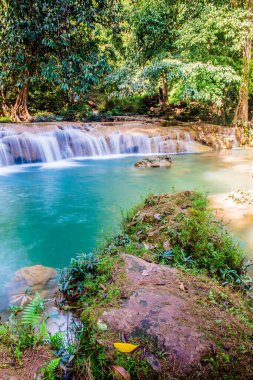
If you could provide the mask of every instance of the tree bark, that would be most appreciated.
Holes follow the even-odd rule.
[[[70,104],[74,104],[75,103],[75,99],[73,90],[71,88],[69,91],[69,98]]]
[[[167,76],[166,72],[163,72],[162,80],[163,86],[162,90],[163,96],[163,103],[166,104],[167,102],[168,96],[167,81]]]
[[[28,110],[28,101],[29,83],[27,83],[24,87],[20,88],[17,97],[15,105],[12,108],[11,113],[11,117],[13,121],[17,122],[26,121],[30,121],[32,118]]]
[[[242,81],[239,93],[239,98],[237,107],[233,122],[233,125],[242,124],[247,124],[249,121],[249,103],[248,105],[249,97],[249,92],[250,70],[250,64],[252,56],[252,37],[251,32],[252,31],[248,30],[249,36],[245,39],[245,43],[243,49],[243,60],[242,77]],[[251,22],[253,22],[253,0],[246,0],[244,3],[244,8],[250,12],[251,16]],[[235,0],[231,1],[233,6],[238,7],[242,6]]]
[[[0,96],[2,100],[1,103],[1,108],[3,116],[8,117],[10,114],[8,105],[6,104],[6,100],[5,95],[3,90],[0,91]]]
[[[161,87],[159,87],[158,97],[159,99],[159,104],[162,105],[163,103],[163,92]]]
[[[249,38],[246,38],[245,45],[243,51],[243,61],[242,80],[241,87],[240,87],[238,104],[237,106],[235,116],[233,122],[234,125],[248,123],[249,119],[249,108],[248,104],[249,96],[249,85],[250,67],[250,63],[252,55],[252,41],[251,37],[247,37]]]

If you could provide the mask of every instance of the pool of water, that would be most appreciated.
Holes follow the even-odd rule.
[[[133,166],[137,157],[118,157],[107,159],[74,160],[43,165],[13,167],[0,170],[0,254],[1,268],[0,285],[1,289],[15,271],[21,267],[39,264],[55,267],[62,267],[68,263],[70,258],[81,252],[89,252],[97,246],[99,240],[105,236],[114,233],[118,228],[122,212],[139,202],[146,195],[151,192],[156,193],[194,189],[201,190],[210,194],[230,191],[238,189],[252,189],[253,181],[252,176],[253,150],[232,150],[202,154],[177,155],[173,157],[173,165],[171,169],[138,169]],[[241,237],[249,244],[248,248],[249,254],[253,244],[252,240],[253,232],[253,227],[251,231],[241,231]]]

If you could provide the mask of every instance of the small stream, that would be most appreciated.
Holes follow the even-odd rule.
[[[58,268],[68,264],[70,258],[81,252],[91,252],[105,236],[115,233],[119,228],[122,213],[140,201],[150,192],[158,193],[191,189],[201,190],[210,194],[227,192],[238,189],[252,189],[253,149],[235,149],[199,154],[173,155],[173,165],[171,169],[138,169],[134,167],[136,156],[110,156],[102,158],[72,159],[44,164],[11,166],[0,168],[0,254],[1,266],[0,287],[1,291],[0,310],[6,302],[4,286],[18,268],[39,264]],[[249,256],[253,259],[253,225],[251,224],[242,229],[238,226],[238,231]]]

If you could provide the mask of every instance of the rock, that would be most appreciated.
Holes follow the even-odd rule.
[[[135,163],[135,167],[140,168],[149,168],[164,167],[168,168],[171,167],[172,161],[171,157],[166,155],[162,155],[164,156],[158,156],[145,158]]]
[[[210,348],[214,343],[204,335],[201,323],[193,311],[194,302],[180,287],[179,270],[147,262],[139,258],[129,255],[123,255],[125,263],[125,270],[127,277],[126,283],[131,284],[131,293],[120,309],[110,309],[104,312],[100,318],[110,329],[117,333],[124,333],[130,338],[140,338],[144,336],[146,340],[154,341],[159,351],[170,358],[179,371],[186,373],[191,372],[192,368],[198,365],[206,354],[210,353]],[[164,286],[159,286],[162,278]]]
[[[46,298],[51,297],[57,286],[57,279],[56,281],[57,274],[56,270],[52,268],[39,265],[34,265],[36,266],[26,267],[18,270],[14,275],[10,282],[6,284],[6,292],[8,296],[8,300],[10,304],[19,305],[23,305],[31,300],[35,293],[39,293],[42,298]]]

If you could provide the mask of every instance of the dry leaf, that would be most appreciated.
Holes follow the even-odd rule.
[[[179,287],[182,291],[185,291],[185,288],[182,282]]]
[[[115,376],[118,380],[131,380],[131,377],[129,373],[122,367],[117,365],[113,365],[111,368],[112,371]]]
[[[114,343],[114,346],[118,351],[126,353],[129,353],[133,351],[139,347],[139,345],[133,345],[133,344],[117,342],[118,343]]]

